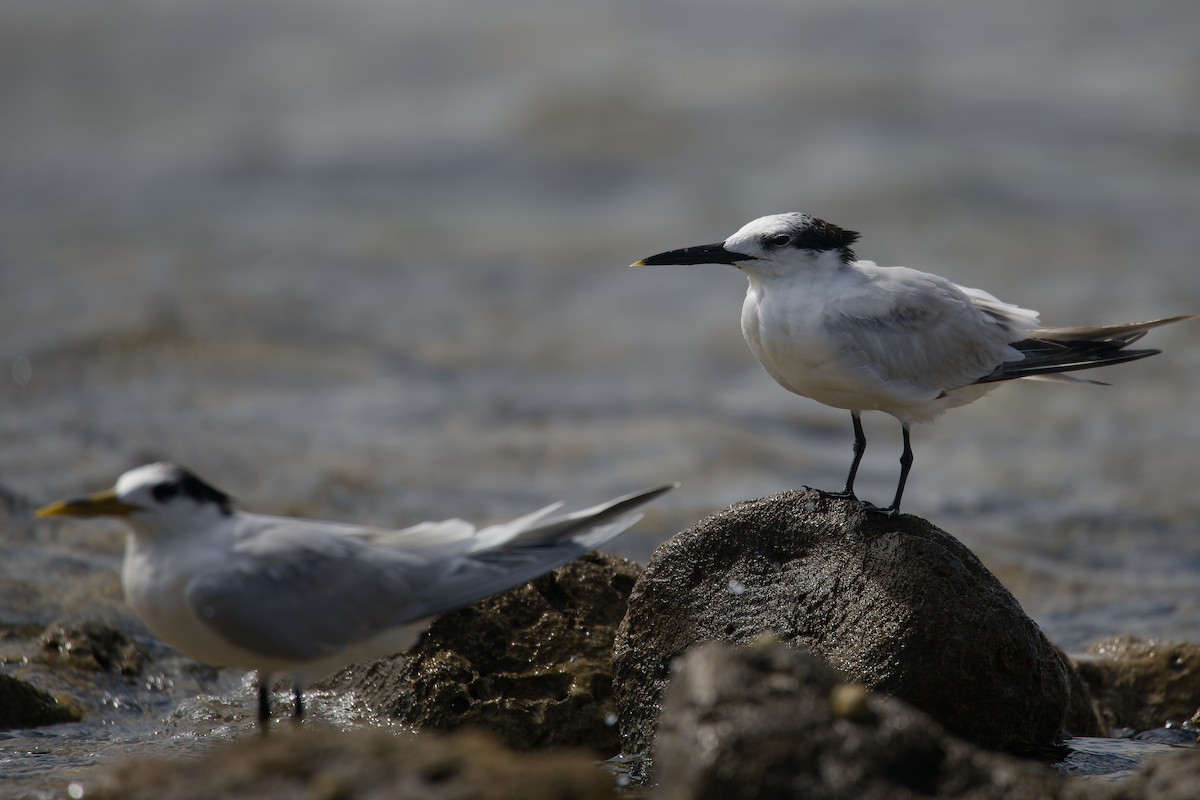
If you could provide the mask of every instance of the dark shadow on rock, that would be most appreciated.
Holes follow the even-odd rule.
[[[967,798],[1055,798],[1064,796],[1067,782],[1047,766],[976,748],[952,736],[924,713],[896,699],[867,691],[861,684],[850,684],[835,670],[807,651],[765,637],[745,648],[712,641],[687,652],[668,686],[654,749],[657,785],[655,797],[664,800],[730,800],[785,797],[838,799],[948,797]]]
[[[1101,640],[1089,648],[1089,657],[1076,660],[1075,666],[1095,701],[1106,726],[1111,729],[1129,729],[1136,731],[1157,728],[1167,723],[1180,724],[1200,712],[1200,644],[1149,640],[1128,636],[1120,636]]]
[[[1055,646],[1062,660],[1069,665],[1070,694],[1068,707],[1063,722],[1064,732],[1071,736],[1082,736],[1103,737],[1109,734],[1098,704],[1092,696],[1090,689],[1067,654]]]
[[[17,678],[8,675],[0,674],[0,730],[37,727],[68,722],[78,721],[81,717],[80,713],[73,708],[60,702],[53,696]]]
[[[220,748],[199,760],[128,760],[117,765],[108,774],[83,783],[87,798],[128,800],[172,798],[176,800],[208,799],[343,798],[414,800],[561,800],[565,798],[600,800],[614,797],[611,777],[598,770],[587,757],[577,753],[521,754],[506,750],[489,737],[478,734],[438,735],[400,735],[378,730],[347,732],[291,728],[284,726],[265,737],[250,737]]]
[[[671,662],[694,644],[712,640],[745,643],[764,633],[776,634],[785,643],[804,646],[842,672],[848,679],[902,699],[923,710],[959,736],[987,747],[1023,752],[1053,747],[1059,741],[1069,695],[1069,666],[1006,589],[963,544],[925,521],[905,514],[892,519],[866,513],[858,502],[828,498],[806,489],[734,505],[659,546],[634,589],[614,652],[614,674],[623,745],[628,754],[648,751]]]
[[[611,656],[614,637],[640,569],[634,562],[595,552],[523,586],[436,619],[415,647],[403,656],[352,666],[320,684],[321,688],[354,692],[372,713],[401,720],[424,729],[451,730],[466,726],[488,729],[517,750],[557,746],[584,747],[608,757],[620,751],[612,694]]]

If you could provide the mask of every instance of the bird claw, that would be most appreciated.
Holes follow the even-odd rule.
[[[862,501],[861,504],[866,512],[881,515],[887,519],[892,519],[899,515],[898,507],[893,506],[882,508],[868,502]]]

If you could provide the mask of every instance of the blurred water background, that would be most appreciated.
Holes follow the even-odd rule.
[[[737,327],[744,277],[716,266],[627,270],[629,262],[662,250],[720,240],[757,215],[800,209],[861,232],[860,257],[926,269],[1041,311],[1047,325],[1119,322],[1200,311],[1200,48],[1200,5],[1186,0],[886,3],[882,0],[620,0],[598,4],[555,0],[259,0],[5,0],[0,11],[0,624],[37,626],[61,617],[103,619],[140,633],[119,595],[120,526],[30,523],[28,509],[47,500],[108,486],[123,469],[161,457],[184,463],[255,510],[391,526],[456,515],[483,522],[517,515],[558,499],[581,505],[662,481],[682,481],[614,551],[644,560],[659,541],[730,503],[801,485],[840,488],[851,453],[849,415],[788,394],[768,378],[747,350]],[[905,505],[972,546],[1058,644],[1076,653],[1103,634],[1200,638],[1200,455],[1200,322],[1151,333],[1164,355],[1104,372],[1113,387],[1012,385],[914,432],[916,462]],[[212,720],[178,711],[199,689],[182,677],[159,705],[3,742],[9,773],[61,788],[63,773],[139,749],[153,730],[204,741]],[[886,503],[898,471],[898,425],[869,414],[860,495]],[[205,683],[232,690],[250,707],[235,674]],[[40,759],[23,757],[37,737],[51,737]]]

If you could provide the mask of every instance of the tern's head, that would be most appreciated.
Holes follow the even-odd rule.
[[[113,517],[124,518],[136,532],[183,532],[195,526],[211,524],[232,514],[231,498],[180,466],[168,463],[155,463],[136,468],[121,475],[113,489],[85,497],[57,502],[37,510],[36,516]]]
[[[697,246],[665,252],[636,262],[632,266],[707,264],[730,264],[751,273],[781,275],[791,274],[822,264],[841,265],[856,259],[851,247],[859,235],[806,214],[792,212],[763,217],[750,222],[722,243]]]

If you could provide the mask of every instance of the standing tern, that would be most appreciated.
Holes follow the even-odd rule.
[[[678,484],[630,494],[572,514],[549,516],[562,504],[554,504],[511,522],[479,529],[458,518],[394,530],[234,511],[230,497],[176,464],[154,463],[125,472],[110,491],[44,506],[36,516],[119,517],[130,527],[122,573],[126,601],[154,635],[189,657],[211,665],[257,670],[259,725],[268,730],[270,676],[282,673],[292,676],[295,694],[295,719],[303,715],[303,687],[346,665],[399,652],[411,645],[423,626],[415,624],[525,583],[606,543],[642,517],[635,509]]]
[[[797,394],[851,412],[854,434],[853,459],[843,491],[830,495],[854,498],[854,480],[867,443],[859,415],[868,410],[884,411],[900,420],[903,436],[900,477],[892,505],[882,510],[867,503],[867,508],[892,516],[897,514],[913,459],[909,427],[979,398],[1000,382],[1018,378],[1093,383],[1060,374],[1157,355],[1158,350],[1124,350],[1152,328],[1196,317],[1189,315],[1121,325],[1043,329],[1036,312],[1003,302],[985,291],[959,286],[939,276],[904,267],[885,267],[857,259],[851,247],[860,235],[803,213],[786,213],[755,219],[723,242],[669,251],[637,261],[631,266],[723,264],[739,267],[750,280],[741,315],[742,332],[753,354],[780,385]]]

